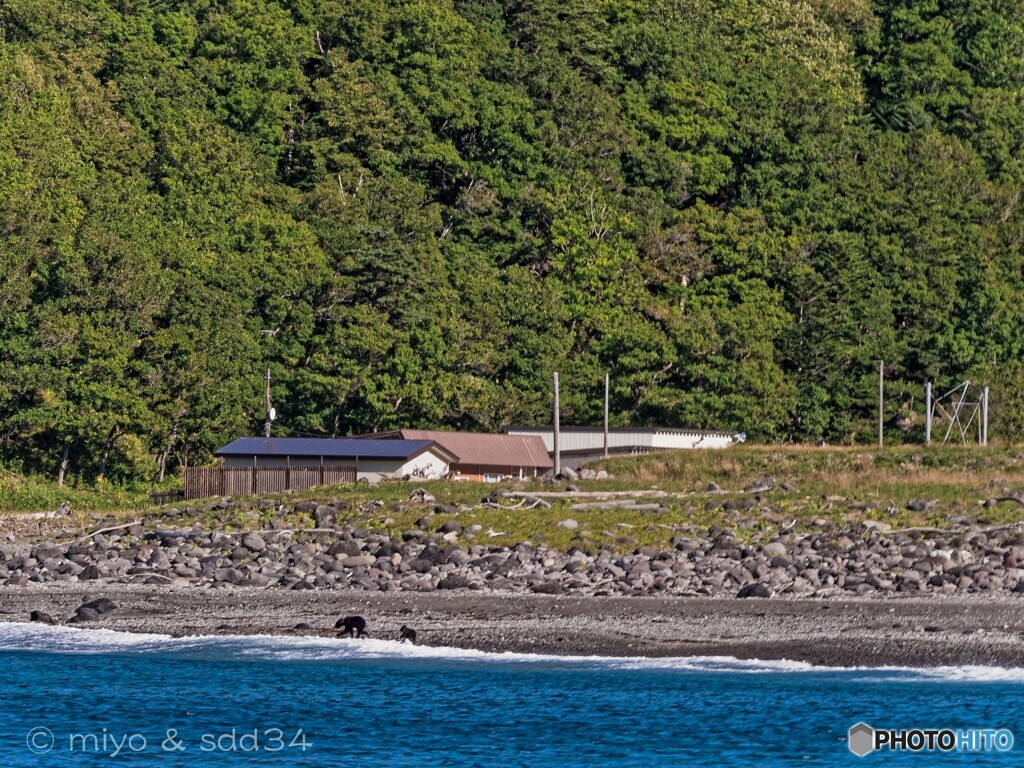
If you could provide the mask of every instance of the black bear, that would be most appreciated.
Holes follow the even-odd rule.
[[[335,626],[336,629],[342,628],[341,636],[350,636],[360,638],[366,635],[366,622],[364,618],[360,616],[347,616],[338,620]]]
[[[407,641],[415,645],[417,634],[415,630],[403,625],[400,629],[400,634],[402,642]]]

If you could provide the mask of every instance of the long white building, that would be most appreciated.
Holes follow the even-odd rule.
[[[744,433],[659,427],[622,427],[610,429],[608,435],[608,449],[610,455],[619,455],[693,449],[722,449],[745,440]],[[576,467],[604,456],[604,431],[602,427],[564,426],[560,428],[560,449],[562,465]],[[540,437],[550,455],[554,452],[553,428],[549,426],[515,426],[506,428],[507,434]]]

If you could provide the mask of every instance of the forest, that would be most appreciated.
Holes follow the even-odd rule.
[[[271,370],[276,435],[341,435],[407,426],[497,430],[507,424],[549,421],[551,372],[561,372],[563,423],[600,423],[605,370],[610,372],[612,422],[743,430],[753,441],[853,443],[875,439],[878,363],[885,360],[887,441],[921,441],[925,380],[941,391],[967,379],[992,386],[992,439],[1010,442],[1024,437],[1024,3],[1007,0],[2,0],[0,14],[0,464],[11,471],[86,482],[162,480],[236,436],[263,428],[265,370]]]

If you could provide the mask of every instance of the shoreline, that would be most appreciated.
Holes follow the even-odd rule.
[[[740,660],[796,661],[824,667],[924,667],[974,665],[1024,667],[1024,612],[1019,599],[977,595],[917,597],[747,600],[722,598],[512,595],[458,590],[428,593],[387,593],[352,590],[301,591],[223,587],[167,586],[93,582],[0,587],[0,622],[28,621],[31,610],[42,610],[63,623],[86,598],[109,597],[118,607],[98,620],[70,626],[172,635],[262,635],[335,637],[334,622],[342,615],[357,614],[366,617],[370,637],[395,640],[403,623],[417,630],[420,644],[486,651],[610,657],[733,657]],[[310,629],[294,629],[300,623],[310,624]]]

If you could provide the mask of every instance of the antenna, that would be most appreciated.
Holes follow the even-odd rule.
[[[269,366],[266,371],[265,382],[265,413],[266,413],[264,434],[266,438],[270,438],[272,422],[276,419],[276,411],[271,405],[271,376]]]
[[[266,370],[265,381],[265,420],[264,431],[265,437],[269,439],[271,436],[271,429],[273,421],[276,420],[276,411],[271,404],[271,377],[269,365]],[[268,339],[275,336],[280,329],[275,327],[274,329],[261,329],[259,332],[263,337]]]

